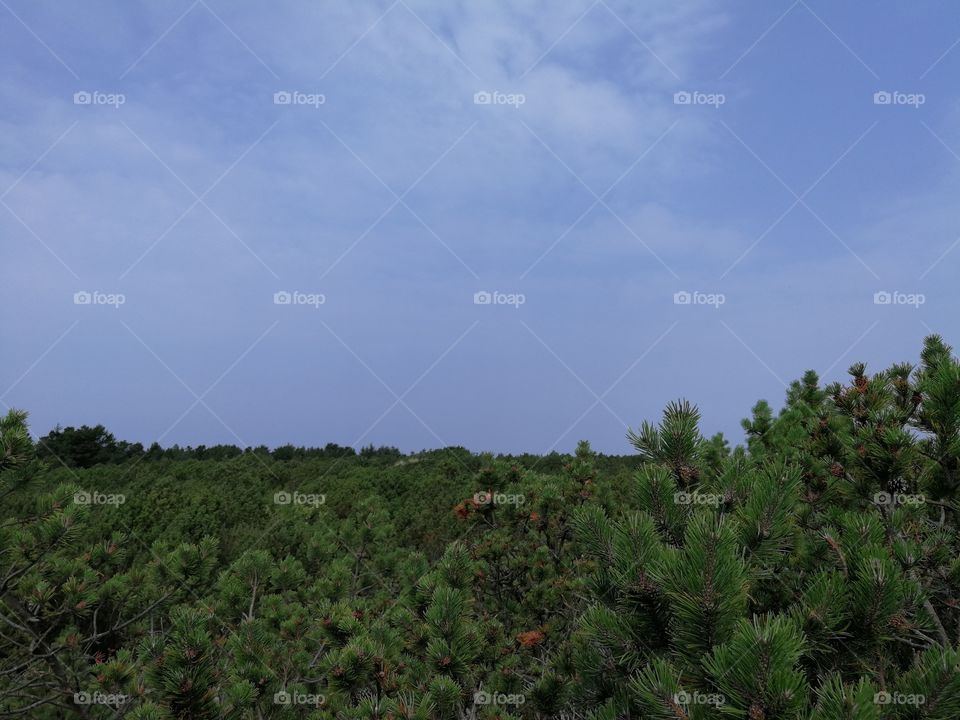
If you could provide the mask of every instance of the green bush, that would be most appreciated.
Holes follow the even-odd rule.
[[[22,411],[0,418],[0,716],[40,718],[339,718],[364,720],[722,718],[819,720],[960,717],[960,364],[939,337],[929,337],[916,367],[903,364],[869,376],[861,363],[850,367],[850,382],[823,387],[812,371],[791,385],[779,414],[760,401],[744,424],[746,444],[732,449],[723,437],[703,438],[696,407],[680,400],[627,436],[637,454],[627,457],[597,456],[584,441],[573,455],[497,457],[450,448],[403,456],[392,448],[230,448],[144,449],[117,441],[104,428],[56,430],[33,446]]]

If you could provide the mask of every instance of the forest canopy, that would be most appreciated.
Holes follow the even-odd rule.
[[[117,440],[105,427],[58,428],[34,441],[25,411],[11,410],[0,422],[0,717],[172,719],[340,718],[362,720],[730,718],[820,720],[960,717],[960,363],[941,338],[929,336],[916,365],[904,363],[870,374],[863,363],[851,365],[847,382],[824,385],[813,371],[791,384],[778,413],[762,400],[743,423],[745,444],[732,448],[722,436],[703,437],[696,405],[681,399],[627,434],[630,456],[601,456],[582,441],[574,454],[494,456],[451,447],[407,456],[393,448],[146,447]]]

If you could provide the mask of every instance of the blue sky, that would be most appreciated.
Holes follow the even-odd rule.
[[[810,368],[835,381],[857,359],[875,370],[917,357],[923,335],[935,331],[956,342],[960,222],[955,201],[960,180],[960,112],[955,80],[960,69],[960,10],[951,2],[840,4],[820,0],[755,2],[586,0],[563,2],[192,2],[0,2],[0,238],[4,247],[0,267],[0,401],[30,411],[35,434],[55,426],[103,423],[122,439],[168,444],[388,444],[407,450],[453,445],[504,452],[570,450],[581,437],[606,452],[628,452],[625,428],[657,417],[668,401],[685,396],[702,408],[703,431],[741,440],[739,421],[760,397],[779,407],[786,384]]]

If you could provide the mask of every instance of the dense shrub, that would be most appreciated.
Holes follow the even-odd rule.
[[[33,447],[21,412],[0,420],[0,560],[0,716],[51,718],[432,718],[658,718],[839,719],[960,717],[960,518],[960,364],[938,337],[927,338],[918,367],[902,364],[869,376],[861,363],[850,368],[850,383],[822,386],[812,371],[791,386],[779,414],[760,401],[744,424],[747,445],[731,449],[723,437],[702,438],[697,409],[683,400],[669,405],[659,423],[645,423],[627,436],[637,454],[624,458],[598,456],[583,442],[574,455],[496,457],[450,448],[404,456],[391,448],[242,450],[238,448],[147,449],[119,443],[102,428],[56,430]]]

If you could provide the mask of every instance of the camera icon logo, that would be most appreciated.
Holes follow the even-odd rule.
[[[91,304],[92,300],[92,294],[86,291],[80,291],[75,293],[74,292],[73,300],[74,304],[79,305],[87,305]]]
[[[474,304],[479,305],[487,305],[492,303],[492,294],[487,291],[481,291],[474,293]]]
[[[674,93],[674,104],[679,105],[688,105],[692,103],[692,94],[687,91],[681,91]]]
[[[73,101],[75,105],[91,105],[93,98],[91,93],[87,91],[79,91],[74,93],[73,97]]]
[[[90,505],[92,502],[92,497],[90,493],[86,491],[79,491],[74,494],[73,499],[74,503],[80,505]]]
[[[687,291],[681,291],[674,293],[673,298],[674,304],[679,305],[687,305],[691,304],[692,299],[692,295]]]
[[[892,294],[887,291],[879,291],[874,293],[874,304],[879,305],[888,305],[892,303]]]
[[[288,305],[292,303],[292,294],[286,291],[279,291],[274,294],[274,304],[279,305]]]
[[[873,96],[873,100],[874,104],[879,105],[888,105],[892,103],[893,97],[891,93],[887,91],[876,91]]]
[[[285,91],[278,91],[273,94],[273,101],[275,105],[288,105],[292,103],[292,93]]]
[[[292,503],[293,497],[291,493],[287,491],[279,491],[274,494],[274,503],[280,505],[288,505]]]
[[[481,690],[474,693],[474,705],[489,705],[491,702],[491,697],[489,693],[485,691]]]
[[[73,698],[74,704],[81,705],[90,705],[92,701],[91,693],[86,692],[78,692],[73,694]]]
[[[487,505],[491,503],[493,499],[493,495],[489,492],[479,492],[474,494],[473,498],[475,505]]]
[[[287,691],[283,690],[278,692],[274,694],[274,704],[285,705],[291,705],[291,696]]]
[[[488,105],[492,104],[492,94],[487,91],[479,91],[474,94],[474,104],[479,105]]]

